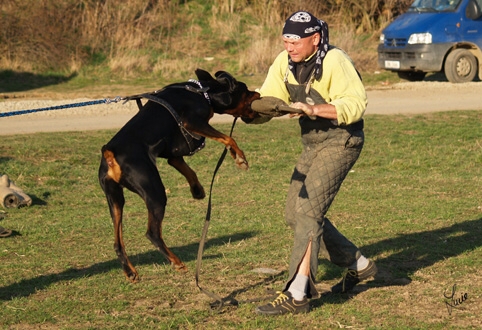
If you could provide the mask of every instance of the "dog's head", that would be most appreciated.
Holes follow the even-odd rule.
[[[260,115],[251,109],[251,103],[255,100],[260,99],[260,96],[258,92],[250,91],[244,83],[236,80],[235,78],[225,71],[219,71],[215,73],[215,78],[211,76],[211,74],[201,69],[197,69],[195,72],[202,86],[209,88],[207,92],[209,96],[214,112],[220,114],[229,114],[235,117],[240,117],[243,119],[252,119],[256,118]]]

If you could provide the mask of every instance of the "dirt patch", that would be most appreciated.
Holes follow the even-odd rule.
[[[475,82],[460,84],[454,84],[447,82],[425,82],[408,82],[385,86],[371,87],[367,88],[369,103],[365,114],[385,114],[389,115],[402,114],[415,114],[442,111],[465,110],[482,110],[482,103],[479,98],[482,93],[482,82]],[[98,104],[51,111],[46,111],[16,116],[0,117],[0,135],[27,134],[39,132],[96,130],[101,129],[116,129],[121,127],[136,113],[137,109],[135,102],[124,103]],[[0,102],[0,113],[35,109],[93,101],[85,98],[63,98],[62,94],[48,95],[41,98],[35,95],[31,98],[28,93],[17,99],[5,99]],[[232,122],[232,117],[227,115],[216,115],[210,123]]]

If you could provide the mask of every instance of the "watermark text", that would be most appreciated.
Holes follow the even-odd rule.
[[[457,293],[456,289],[456,285],[455,283],[452,287],[451,292],[444,291],[445,304],[447,308],[449,315],[451,315],[454,308],[457,308],[468,299],[468,293]]]

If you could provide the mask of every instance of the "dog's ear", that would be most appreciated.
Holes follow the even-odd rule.
[[[215,76],[218,82],[229,87],[229,91],[234,91],[237,86],[237,82],[235,78],[231,75],[228,73],[224,71],[219,71],[215,73]]]
[[[212,77],[210,73],[204,70],[198,68],[198,69],[195,70],[195,73],[199,80],[202,81],[207,81],[214,80],[216,79]]]
[[[225,71],[219,71],[215,73],[215,77],[217,78],[222,77],[230,77],[231,79],[235,79],[234,78],[232,75]]]

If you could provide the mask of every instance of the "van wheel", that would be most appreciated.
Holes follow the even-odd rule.
[[[456,49],[449,53],[446,60],[444,70],[446,77],[449,82],[456,83],[461,83],[473,81],[477,72],[477,62],[475,56],[469,51],[465,49]]]
[[[422,81],[426,75],[426,73],[424,72],[404,71],[397,71],[398,77],[405,80],[412,81]]]

